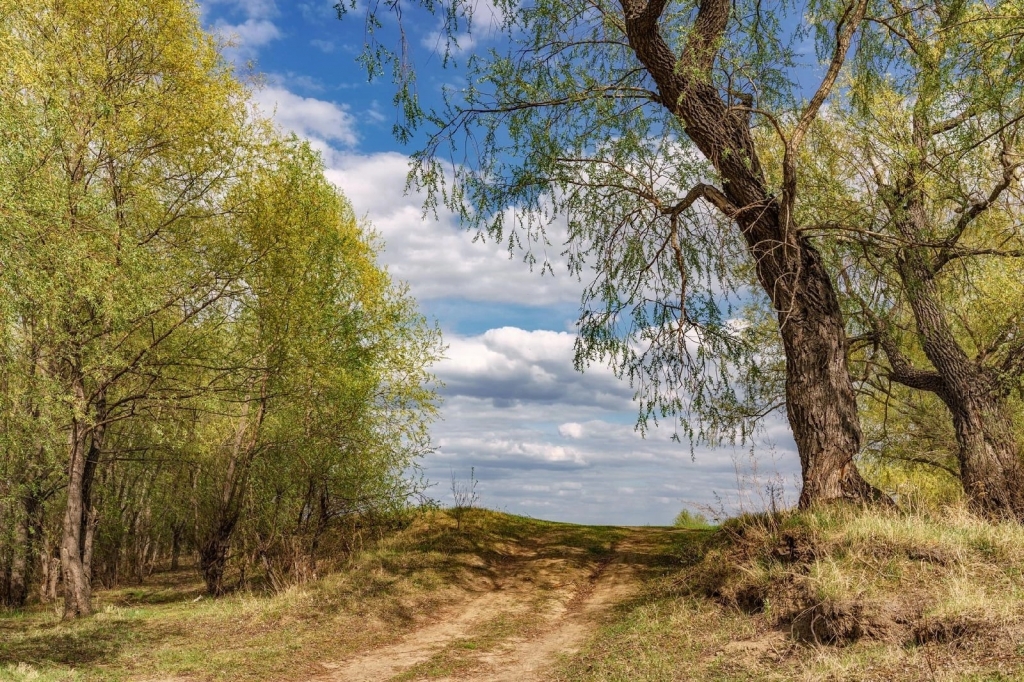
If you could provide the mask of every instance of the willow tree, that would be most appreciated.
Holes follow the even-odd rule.
[[[364,61],[372,77],[391,66],[404,116],[395,130],[405,140],[425,124],[430,138],[416,158],[415,178],[474,227],[513,244],[544,238],[545,228],[561,216],[568,222],[567,246],[575,269],[594,268],[594,280],[584,293],[577,362],[608,358],[636,386],[643,416],[686,416],[693,419],[690,436],[714,438],[736,426],[727,407],[737,399],[732,379],[756,362],[756,352],[737,331],[730,302],[743,286],[731,273],[738,262],[747,261],[776,313],[786,360],[785,406],[802,464],[801,506],[834,499],[868,500],[878,495],[854,467],[862,438],[847,358],[845,323],[832,279],[817,248],[796,218],[799,201],[798,157],[808,131],[832,93],[868,8],[866,0],[772,3],[720,0],[540,0],[524,3],[500,0],[489,22],[509,47],[468,57],[466,88],[450,91],[442,111],[421,109],[405,44],[392,52],[377,38],[388,24],[371,8]],[[475,1],[419,4],[443,16],[447,56],[458,55],[458,40],[472,19]],[[825,64],[805,92],[794,85],[812,72],[787,45],[812,34]],[[763,164],[758,131],[773,130],[785,141],[777,182]],[[401,3],[385,4],[401,17]]]
[[[891,381],[935,395],[948,410],[957,444],[954,468],[973,506],[988,515],[1024,518],[1024,462],[1014,402],[1024,374],[1021,261],[1024,256],[1024,47],[1024,15],[1018,2],[956,2],[909,7],[894,0],[874,13],[843,95],[812,134],[816,139],[803,158],[804,185],[815,199],[800,217],[813,233],[829,237],[846,289],[857,303],[852,309],[866,341],[881,350],[884,375]]]

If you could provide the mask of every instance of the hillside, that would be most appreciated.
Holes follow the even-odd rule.
[[[86,620],[62,624],[51,606],[0,615],[0,680],[448,680],[907,679],[1021,679],[1024,673],[1021,576],[1024,572],[1024,532],[1018,526],[992,526],[952,513],[939,523],[920,516],[881,515],[843,510],[731,521],[717,531],[658,528],[592,527],[545,522],[476,509],[465,514],[460,527],[446,512],[421,513],[406,527],[354,553],[342,570],[271,596],[238,592],[216,601],[201,596],[203,584],[191,571],[157,573],[142,586],[97,592],[99,614]]]

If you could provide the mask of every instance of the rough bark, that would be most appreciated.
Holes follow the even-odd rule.
[[[756,265],[758,278],[776,308],[786,357],[786,385],[787,413],[801,459],[803,483],[800,506],[841,499],[864,501],[884,498],[859,475],[853,460],[861,446],[861,434],[853,385],[847,365],[845,324],[834,287],[817,251],[802,237],[784,214],[782,203],[769,190],[750,132],[749,116],[729,107],[712,83],[710,73],[732,8],[728,0],[703,0],[682,54],[677,58],[659,33],[658,22],[668,0],[622,0],[629,43],[657,85],[661,103],[683,122],[688,136],[724,179],[722,192],[710,194],[707,198],[738,224]]]
[[[917,333],[926,357],[935,368],[934,372],[914,370],[891,345],[885,349],[894,369],[893,378],[909,386],[931,390],[941,399],[950,411],[957,439],[960,477],[971,505],[981,513],[994,518],[1015,518],[1024,521],[1024,468],[1014,435],[1010,413],[994,376],[966,353],[957,340],[943,308],[935,280],[935,272],[925,248],[906,248],[898,263],[898,271],[914,316]],[[902,231],[907,238],[923,235],[917,222],[925,219],[917,201],[910,199],[907,221],[902,224]]]
[[[93,543],[97,518],[91,503],[91,490],[102,446],[103,433],[102,420],[106,416],[100,408],[98,413],[100,425],[93,425],[79,419],[73,421],[70,437],[67,497],[63,522],[60,552],[64,589],[64,618],[69,619],[91,614],[91,604],[92,581],[91,568]],[[85,403],[85,389],[79,376],[72,383],[80,405]],[[99,402],[102,408],[102,397]]]

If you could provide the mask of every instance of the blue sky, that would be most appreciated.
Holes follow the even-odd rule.
[[[242,73],[257,72],[264,85],[254,94],[259,104],[283,128],[308,138],[323,154],[330,178],[383,237],[387,246],[380,259],[395,277],[408,283],[423,312],[441,326],[449,347],[446,358],[433,369],[445,384],[442,417],[431,430],[437,451],[422,461],[434,498],[449,500],[451,471],[464,480],[474,468],[481,505],[551,520],[617,524],[668,524],[686,503],[715,504],[716,494],[730,506],[758,507],[757,481],[778,472],[785,480],[789,496],[795,499],[798,464],[788,427],[778,418],[767,425],[765,437],[753,450],[754,470],[750,448],[697,448],[671,441],[671,428],[653,429],[644,440],[633,429],[637,413],[630,388],[601,366],[581,374],[573,371],[573,331],[583,284],[567,274],[556,232],[547,254],[555,274],[540,275],[497,243],[477,241],[448,213],[424,219],[420,194],[404,191],[408,157],[416,147],[401,147],[390,135],[395,116],[390,83],[369,83],[355,59],[364,39],[362,17],[357,11],[339,22],[331,0],[202,0],[203,24],[233,42],[226,55]],[[457,82],[458,74],[443,70],[441,57],[435,53],[437,22],[408,18],[405,25],[419,72],[420,95],[429,102],[446,82]],[[487,36],[475,39],[475,47],[487,44]]]

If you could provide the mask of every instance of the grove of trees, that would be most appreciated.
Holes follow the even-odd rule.
[[[839,499],[890,505],[893,499],[862,477],[857,463],[879,458],[927,467],[954,478],[974,508],[990,517],[1024,519],[1022,429],[1024,201],[1024,10],[1017,2],[969,0],[906,5],[902,0],[814,0],[766,3],[761,0],[497,0],[490,11],[473,0],[377,4],[364,11],[368,39],[362,60],[371,76],[391,75],[403,115],[394,132],[401,139],[424,139],[410,176],[429,192],[428,206],[443,202],[473,228],[528,252],[559,219],[568,225],[567,249],[572,269],[589,279],[578,328],[577,364],[609,360],[637,391],[641,427],[650,419],[676,419],[687,437],[714,442],[745,437],[768,412],[784,408],[799,451],[802,473],[801,507]],[[445,63],[461,62],[466,86],[449,88],[440,109],[422,105],[401,22],[414,14],[409,5],[441,22]],[[461,51],[475,30],[496,48]],[[336,6],[342,18],[360,9],[344,1]],[[864,442],[862,415],[872,438]]]
[[[257,569],[273,583],[316,575],[319,543],[332,526],[403,505],[411,491],[407,471],[428,444],[426,428],[437,406],[429,366],[441,353],[439,333],[418,314],[413,299],[375,260],[381,244],[324,176],[321,159],[306,144],[278,133],[261,115],[201,24],[196,6],[183,0],[121,0],[101,6],[81,0],[0,1],[0,602],[21,606],[33,592],[44,600],[62,598],[65,618],[89,614],[92,585],[143,579],[157,563],[196,555],[209,593],[224,593],[226,568]]]

